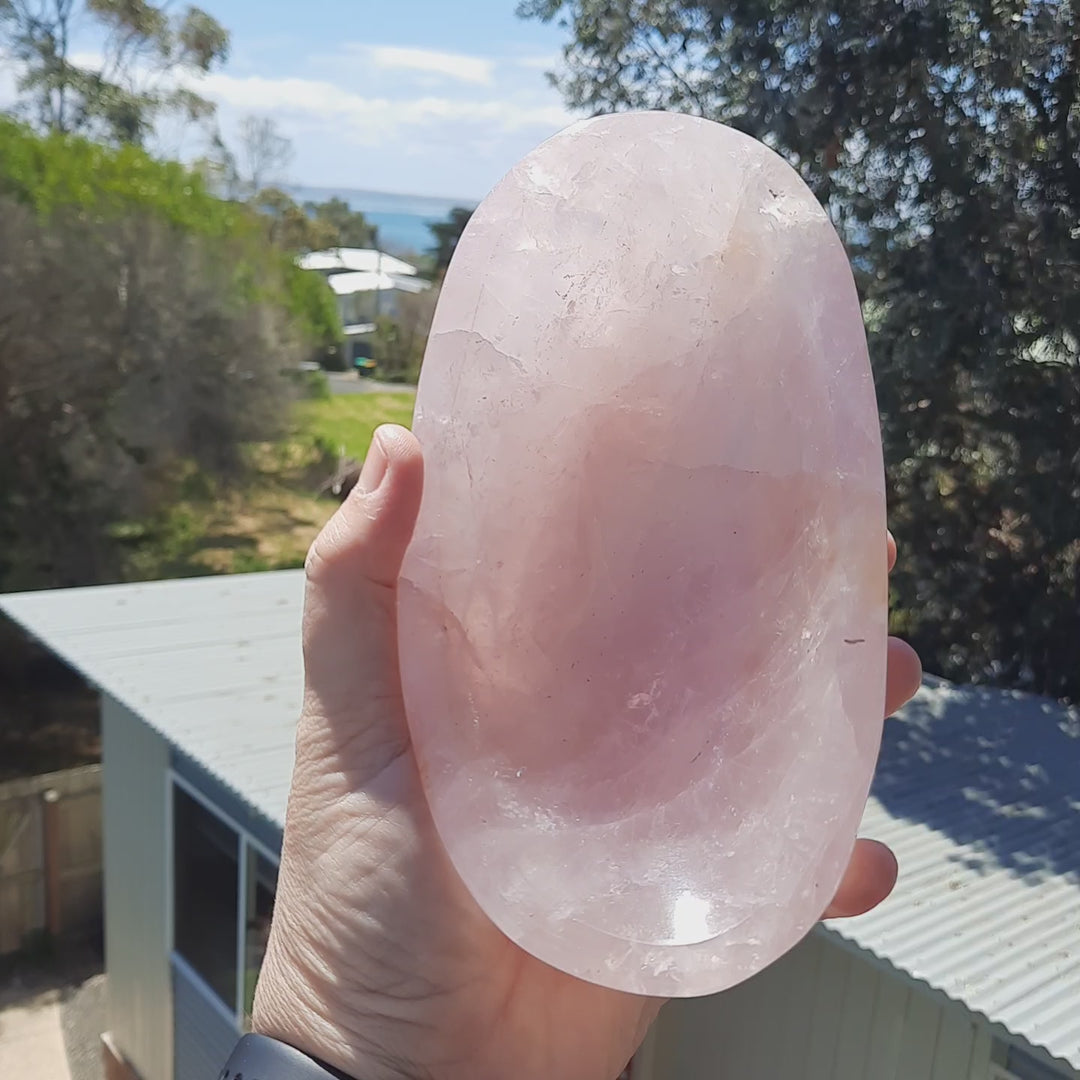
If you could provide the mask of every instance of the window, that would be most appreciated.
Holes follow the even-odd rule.
[[[174,949],[230,1009],[235,1009],[237,978],[237,906],[239,875],[239,838],[237,833],[178,786],[174,790],[173,816],[174,848]]]
[[[278,867],[252,847],[247,847],[248,858],[246,880],[246,927],[244,993],[244,1021],[250,1021],[256,983],[261,968],[269,933],[273,903],[276,890]]]
[[[1065,1073],[1050,1065],[1046,1064],[1020,1047],[995,1038],[992,1047],[990,1074],[990,1080],[1064,1080]]]
[[[277,864],[259,845],[198,799],[178,781],[173,784],[173,951],[241,1025],[249,1026],[255,987],[267,944],[278,873]]]

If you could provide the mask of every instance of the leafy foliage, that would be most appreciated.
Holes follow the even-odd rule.
[[[245,201],[256,210],[266,224],[271,242],[284,250],[295,253],[342,247],[371,248],[377,244],[377,231],[362,212],[353,210],[345,200],[333,197],[322,202],[308,201],[301,205],[279,185],[284,171],[293,158],[293,147],[271,119],[249,116],[241,121],[237,146],[231,147],[217,134],[212,141],[210,152],[195,167],[211,189],[226,200]]]
[[[248,115],[240,121],[240,148],[243,168],[249,190],[254,193],[262,190],[268,182],[280,180],[281,175],[293,159],[293,149],[290,140],[281,134],[272,118]]]
[[[453,207],[446,221],[433,223],[428,226],[436,242],[430,252],[434,258],[434,277],[439,278],[444,275],[463,232],[472,216],[473,210],[463,207]]]
[[[309,214],[287,193],[274,187],[261,190],[250,200],[250,204],[262,217],[270,240],[281,249],[299,253],[321,249],[324,245],[318,241],[331,239],[330,234],[319,231]]]
[[[335,296],[322,275],[297,270],[290,265],[287,271],[289,285],[287,306],[304,335],[316,345],[316,359],[331,369],[341,366],[334,358],[344,357],[344,333],[338,305]]]
[[[135,211],[150,212],[179,229],[217,238],[243,231],[250,216],[241,207],[213,198],[201,178],[176,163],[156,161],[136,146],[126,145],[115,148],[54,132],[38,138],[21,125],[0,117],[0,190],[33,207],[38,215],[46,217],[63,208],[76,208],[100,220]]]
[[[378,376],[391,382],[415,382],[419,375],[439,293],[438,289],[434,287],[427,291],[415,294],[403,293],[397,299],[394,317],[381,316],[376,319],[376,328],[372,345],[372,359],[376,361]]]
[[[372,248],[376,242],[376,228],[367,221],[362,212],[352,210],[341,200],[334,198],[324,203],[308,202],[301,206],[287,192],[271,186],[261,190],[249,200],[250,205],[259,212],[267,228],[268,236],[281,249],[296,253],[343,247]]]
[[[157,161],[135,146],[125,145],[115,148],[54,133],[42,137],[34,136],[19,124],[0,118],[0,191],[32,206],[37,214],[46,218],[67,207],[101,222],[144,212],[182,231],[244,245],[247,259],[239,268],[237,283],[251,280],[250,262],[270,259],[279,273],[268,278],[280,292],[266,299],[282,302],[297,320],[301,333],[319,348],[333,348],[342,341],[342,329],[333,294],[322,279],[294,268],[291,257],[294,249],[271,229],[267,238],[276,250],[270,252],[264,242],[264,219],[242,204],[219,199],[210,193],[203,178],[177,163]]]
[[[194,467],[199,475],[224,481],[244,475],[246,443],[272,437],[283,429],[293,391],[287,377],[337,315],[325,284],[293,267],[289,256],[271,247],[254,212],[211,197],[198,178],[129,146],[110,150],[59,134],[40,138],[10,122],[0,121],[0,589],[90,583],[119,577],[125,568],[123,522],[160,514],[177,496],[177,485]]]
[[[323,202],[306,202],[304,208],[312,219],[317,230],[330,239],[328,243],[319,246],[336,247],[371,248],[377,245],[377,231],[374,225],[367,221],[362,212],[355,211],[343,200],[335,196]]]
[[[209,71],[228,57],[229,35],[208,13],[192,5],[173,14],[169,2],[152,3],[147,0],[0,0],[0,44],[20,66],[18,85],[22,109],[36,126],[49,131],[95,135],[118,142],[143,143],[159,117],[170,112],[194,121],[209,119],[214,107],[185,84],[185,76]],[[71,32],[78,21],[94,20],[105,37],[102,61],[93,65],[75,63],[71,53]]]
[[[272,118],[249,115],[241,119],[235,146],[230,146],[216,130],[211,137],[207,155],[197,161],[195,167],[215,193],[225,199],[250,201],[263,195],[264,191],[271,191],[292,203],[290,198],[273,186],[282,182],[284,174],[294,157],[292,142],[282,133]]]
[[[864,301],[883,423],[893,520],[903,557],[894,579],[897,627],[912,639],[932,671],[1080,698],[1080,258],[1080,31],[1072,5],[1059,0],[845,0],[826,5],[795,0],[527,0],[520,12],[547,20],[559,18],[572,34],[557,82],[571,104],[590,111],[669,107],[721,120],[764,140],[791,161],[826,204],[850,251]]]

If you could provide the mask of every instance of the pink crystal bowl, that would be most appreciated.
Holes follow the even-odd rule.
[[[828,218],[794,170],[759,142],[715,123],[677,115],[638,112],[575,124],[523,159],[480,206],[460,242],[442,292],[419,387],[415,425],[426,459],[427,489],[399,589],[401,660],[410,730],[437,828],[455,867],[487,915],[522,948],[566,972],[615,989],[655,995],[695,995],[721,990],[750,976],[794,945],[822,915],[850,855],[878,750],[883,712],[886,636],[884,485],[877,412],[859,304],[848,261]]]

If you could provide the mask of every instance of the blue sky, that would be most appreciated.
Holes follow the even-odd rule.
[[[564,33],[556,27],[515,17],[516,0],[200,0],[232,33],[232,55],[226,67],[206,80],[203,92],[218,102],[222,127],[227,137],[243,114],[271,115],[294,143],[295,155],[288,179],[300,184],[480,198],[521,155],[573,119],[543,75],[558,62]]]
[[[565,30],[515,17],[516,0],[196,0],[232,33],[231,56],[225,67],[190,85],[218,104],[218,121],[227,141],[232,140],[244,115],[271,116],[293,143],[295,157],[282,181],[306,186],[347,187],[478,201],[523,154],[573,120],[543,74],[559,63]],[[169,123],[159,133],[158,148],[165,154],[190,160],[207,152],[205,134]],[[85,18],[73,35],[73,60],[87,66],[100,65],[102,41]],[[16,71],[0,54],[0,107],[13,103]]]

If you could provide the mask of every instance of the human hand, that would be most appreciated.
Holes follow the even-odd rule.
[[[256,995],[254,1029],[294,1046],[361,1080],[613,1080],[636,1050],[663,1001],[603,989],[551,968],[511,943],[485,916],[456,874],[435,831],[409,742],[399,680],[396,633],[396,581],[419,509],[423,468],[417,440],[403,428],[388,426],[377,431],[357,488],[320,535],[309,556],[304,628],[306,686],[271,937]],[[885,899],[895,882],[896,862],[885,846],[860,840],[827,917],[859,914]],[[890,639],[886,710],[892,713],[917,690],[921,670],[910,647]],[[895,546],[889,537],[889,566],[895,559]]]

